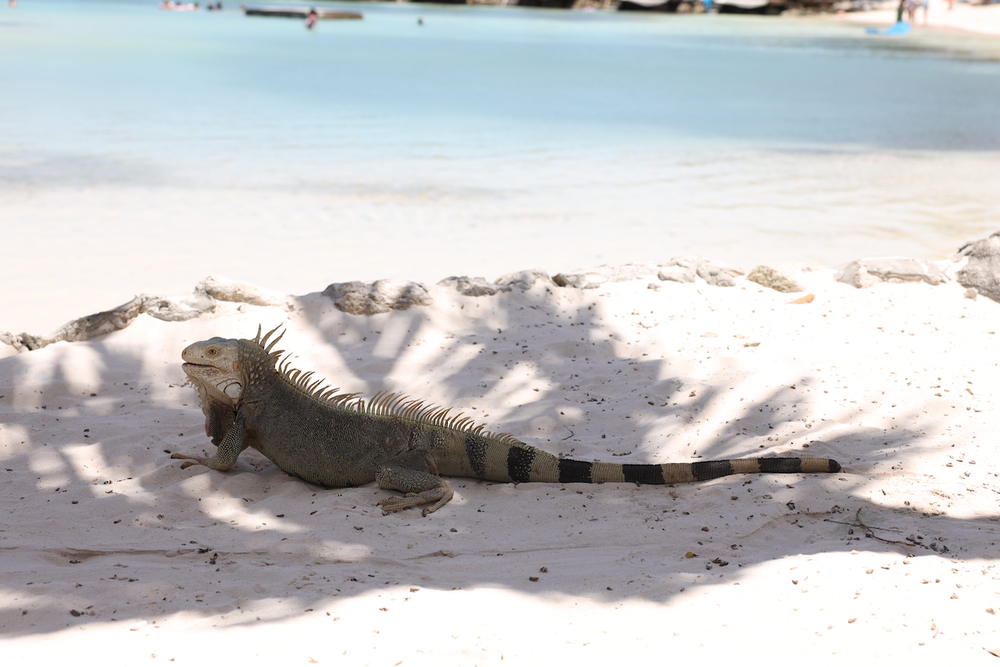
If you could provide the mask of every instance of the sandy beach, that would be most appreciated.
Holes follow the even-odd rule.
[[[945,0],[931,0],[927,13],[920,8],[913,23],[915,28],[930,28],[954,30],[989,35],[1000,35],[1000,5],[973,5],[955,2],[950,11]],[[862,23],[874,26],[890,25],[896,22],[896,10],[895,6],[890,9],[884,9],[873,11],[841,13],[836,16],[841,20]]]
[[[7,516],[0,530],[5,576],[0,595],[4,665],[70,661],[85,653],[107,662],[341,664],[589,664],[710,658],[723,649],[737,657],[842,664],[845,659],[993,664],[1000,649],[997,546],[1000,536],[1000,464],[993,455],[1000,426],[997,342],[1000,303],[970,294],[953,279],[957,265],[945,259],[935,265],[949,277],[940,284],[880,282],[862,289],[837,281],[834,270],[789,271],[802,290],[783,294],[736,275],[731,286],[663,280],[635,267],[576,274],[577,288],[540,279],[489,295],[465,296],[452,284],[427,286],[428,304],[369,316],[345,313],[323,292],[288,296],[219,279],[230,299],[187,321],[164,321],[143,313],[113,333],[25,352],[0,344],[0,490]],[[550,452],[587,460],[639,463],[782,455],[833,457],[845,467],[837,474],[740,476],[676,486],[501,484],[453,478],[456,499],[428,518],[413,510],[385,516],[375,503],[388,495],[374,485],[329,491],[289,476],[250,449],[227,474],[197,466],[183,471],[170,454],[211,452],[195,390],[186,383],[179,356],[185,345],[214,336],[245,337],[281,324],[293,364],[351,392],[399,391],[448,407]]]
[[[609,228],[641,253],[688,253],[692,246],[653,239],[647,226],[581,224],[570,210],[566,229],[531,219],[521,228],[496,203],[470,186],[430,196],[421,181],[362,202],[365,183],[266,190],[247,198],[218,189],[115,184],[84,159],[78,182],[47,166],[2,194],[9,225],[4,279],[8,324],[0,323],[0,552],[0,659],[5,667],[84,661],[108,664],[587,665],[728,661],[993,665],[1000,656],[1000,461],[995,454],[1000,424],[1000,301],[959,282],[968,256],[916,254],[997,218],[986,190],[992,147],[952,168],[948,153],[902,147],[862,156],[875,167],[863,173],[851,156],[790,151],[776,174],[803,174],[800,182],[756,172],[761,152],[747,152],[712,186],[770,220],[787,214],[795,225],[766,227],[766,246],[790,264],[759,258],[738,223],[730,233],[703,227],[714,248],[768,262],[773,273],[797,284],[783,292],[755,281],[754,263],[733,268],[730,256],[672,261],[556,271],[579,239],[596,245]],[[245,338],[281,326],[291,365],[350,393],[399,392],[452,410],[541,449],[572,459],[632,464],[782,456],[830,457],[844,466],[837,474],[744,475],[678,485],[494,483],[451,477],[455,499],[429,517],[414,509],[385,515],[376,503],[392,494],[374,485],[328,490],[289,475],[251,449],[225,474],[172,459],[171,454],[212,455],[197,392],[181,368],[181,350],[210,337]],[[918,199],[873,175],[909,176],[933,204],[895,222],[905,233],[871,237],[913,260],[872,259],[842,266],[803,265],[784,243],[795,232],[806,246],[836,246],[843,232],[803,215],[848,201],[844,220],[870,214],[885,231],[889,213]],[[914,30],[1000,34],[1000,7],[931,2],[927,23],[919,10]],[[413,270],[493,272],[475,251],[549,270],[439,282],[330,283],[378,276],[420,278]],[[891,25],[895,10],[824,17],[869,26]],[[702,228],[674,197],[663,210],[670,225]],[[296,233],[315,219],[352,232],[343,239]],[[702,197],[682,178],[677,192],[693,192],[690,208],[740,209]],[[140,293],[165,275],[183,282],[185,293]],[[822,191],[824,172],[801,163],[851,175]],[[970,189],[934,189],[944,171]],[[773,199],[757,196],[768,179],[782,185]],[[816,190],[820,198],[795,200],[795,192]],[[74,164],[55,152],[51,165]]]

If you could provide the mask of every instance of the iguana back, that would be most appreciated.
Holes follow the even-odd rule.
[[[835,460],[823,458],[748,458],[689,463],[621,464],[564,459],[530,446],[508,434],[489,432],[472,420],[397,394],[379,393],[369,401],[322,386],[321,382],[279,360],[283,351],[273,350],[281,336],[270,340],[276,329],[261,337],[260,328],[254,340],[214,338],[189,345],[182,353],[184,369],[199,392],[208,435],[219,448],[211,459],[173,454],[173,458],[189,459],[181,467],[200,464],[219,470],[228,470],[247,446],[257,449],[285,472],[326,487],[358,486],[376,481],[380,487],[406,493],[378,502],[388,512],[430,503],[424,514],[440,509],[454,494],[444,477],[465,477],[501,482],[591,483],[618,482],[657,484],[702,481],[733,474],[754,473],[836,473],[842,468]]]

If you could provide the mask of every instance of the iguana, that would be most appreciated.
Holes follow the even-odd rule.
[[[748,458],[689,463],[621,464],[564,459],[522,443],[509,434],[488,432],[471,419],[399,394],[380,392],[368,402],[312,379],[312,374],[291,368],[288,356],[281,361],[283,351],[274,349],[284,332],[270,341],[277,328],[262,336],[260,327],[254,340],[215,338],[191,344],[182,351],[183,369],[200,394],[200,405],[206,417],[206,433],[219,450],[209,459],[173,453],[172,458],[187,459],[181,468],[199,464],[221,471],[228,470],[247,446],[255,448],[285,472],[325,487],[354,487],[376,481],[380,488],[405,493],[378,502],[386,513],[427,504],[423,515],[441,509],[454,495],[444,476],[473,478],[501,482],[596,483],[608,482],[658,484],[700,481],[740,473],[836,473],[842,468],[835,460],[822,458]]]

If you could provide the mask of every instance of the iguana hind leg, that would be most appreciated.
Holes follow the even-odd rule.
[[[437,475],[437,469],[432,457],[428,453],[421,451],[410,451],[383,464],[376,472],[376,481],[381,489],[403,491],[406,496],[395,496],[381,500],[378,504],[387,513],[432,503],[422,511],[424,516],[439,509],[452,499],[454,492],[446,481]]]

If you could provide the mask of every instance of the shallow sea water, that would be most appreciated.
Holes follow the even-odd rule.
[[[211,273],[294,293],[318,292],[331,282],[394,277],[434,282],[450,275],[496,276],[532,266],[554,272],[603,263],[658,261],[692,253],[750,268],[758,262],[812,263],[829,267],[860,257],[887,254],[943,259],[965,241],[1000,229],[1000,41],[969,35],[918,30],[908,38],[868,37],[860,27],[828,20],[601,13],[380,3],[326,3],[365,14],[363,21],[324,21],[311,33],[297,20],[244,17],[231,0],[224,12],[163,13],[153,1],[23,0],[15,11],[0,7],[0,330],[43,333],[70,319],[116,306],[139,292],[182,295]]]

